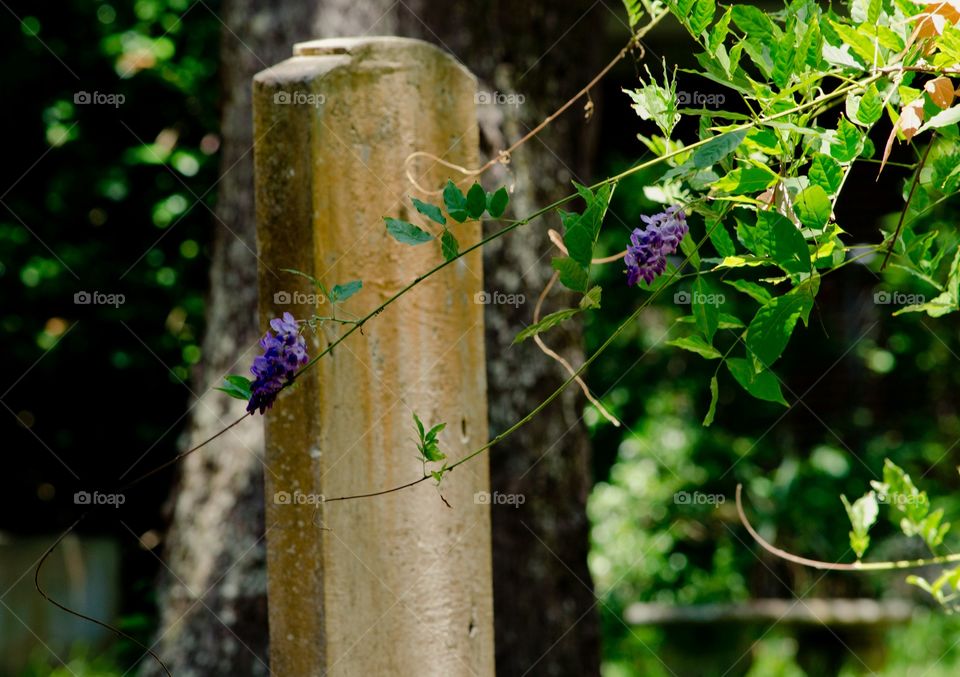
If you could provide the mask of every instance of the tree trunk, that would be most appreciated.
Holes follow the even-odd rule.
[[[172,523],[167,535],[160,587],[160,633],[157,650],[175,676],[268,675],[268,650],[263,485],[263,430],[260,420],[246,422],[183,461],[175,491]],[[312,37],[317,11],[310,4],[295,0],[224,0],[220,15],[225,25],[221,40],[222,136],[221,180],[219,186],[202,368],[195,376],[196,392],[201,395],[218,385],[224,373],[244,373],[249,366],[260,334],[257,315],[257,268],[253,190],[251,80],[255,73],[290,56],[292,43]],[[192,447],[244,413],[244,403],[226,397],[208,397],[191,407],[187,441]],[[160,674],[155,662],[143,662],[145,673]]]
[[[495,636],[498,675],[599,675],[600,650],[599,625],[587,559],[589,527],[584,508],[591,485],[589,442],[581,417],[583,401],[578,390],[570,388],[541,415],[491,452],[491,491],[524,496],[523,505],[493,504],[494,600]],[[467,63],[480,80],[483,99],[517,102],[480,106],[481,142],[490,155],[511,145],[579,90],[602,66],[602,29],[607,9],[578,2],[477,3],[468,0],[444,4],[415,0],[400,15],[400,32],[440,43]],[[485,248],[485,289],[491,293],[524,295],[525,303],[486,306],[490,437],[509,427],[552,393],[567,376],[531,342],[511,348],[513,337],[532,320],[535,301],[551,275],[550,258],[560,254],[548,241],[547,228],[561,229],[558,217],[540,219]],[[499,166],[483,178],[488,188],[498,185],[515,186],[511,205],[516,216],[524,216],[572,191],[571,178],[587,184],[599,120],[586,124],[578,105],[515,153],[506,167]],[[580,329],[551,333],[545,342],[576,366],[584,361]],[[548,304],[567,303],[572,300],[554,292]]]
[[[490,153],[507,147],[572,94],[598,70],[597,36],[606,10],[571,2],[500,5],[460,0],[448,3],[329,0],[315,5],[294,0],[225,0],[221,15],[227,27],[221,47],[224,89],[222,179],[220,183],[203,365],[196,378],[199,394],[216,385],[224,373],[246,370],[261,332],[256,320],[256,269],[252,177],[250,83],[253,74],[290,56],[292,43],[311,38],[394,33],[436,42],[466,63],[481,80],[481,90],[524,95],[522,106],[481,106],[481,139]],[[588,440],[580,418],[582,401],[571,389],[542,415],[491,453],[492,491],[525,496],[521,508],[493,505],[494,598],[498,674],[591,675],[599,672],[599,633],[586,557],[589,536],[584,506],[590,485]],[[175,495],[159,601],[161,606],[160,652],[175,675],[268,675],[263,499],[262,428],[258,421],[245,423],[184,461]],[[525,295],[526,304],[487,306],[486,313],[491,436],[504,429],[545,399],[565,378],[558,365],[529,345],[509,348],[514,335],[532,320],[533,303],[549,277],[551,252],[545,229],[560,226],[550,217],[511,234],[485,250],[486,290]],[[597,120],[586,126],[573,110],[513,156],[511,165],[490,171],[484,182],[513,185],[512,208],[521,216],[569,192],[569,179],[586,181]],[[190,442],[204,439],[243,413],[242,402],[210,397],[191,409]],[[550,345],[577,365],[583,360],[579,331],[550,333]],[[144,663],[145,672],[156,674],[155,666]]]

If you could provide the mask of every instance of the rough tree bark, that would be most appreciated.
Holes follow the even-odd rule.
[[[183,461],[173,499],[173,516],[166,542],[158,602],[161,610],[158,651],[174,675],[268,675],[268,655],[263,485],[263,430],[259,422],[247,422]],[[203,345],[203,368],[195,376],[195,392],[202,394],[216,386],[224,373],[245,371],[259,336],[257,313],[257,268],[253,192],[251,80],[254,73],[289,56],[293,42],[311,38],[318,13],[314,5],[297,0],[225,0],[219,14],[225,25],[220,45],[223,108],[221,114],[222,159],[207,311],[207,330]],[[207,398],[206,403],[192,405],[187,439],[191,447],[243,413],[243,404],[225,397]],[[145,674],[161,674],[153,661],[143,662]]]
[[[588,439],[581,419],[582,401],[577,390],[569,389],[547,411],[491,452],[491,489],[505,494],[522,494],[526,501],[518,508],[508,505],[493,505],[494,593],[495,636],[498,675],[584,675],[599,674],[599,628],[590,576],[587,568],[588,532],[585,504],[591,484]],[[576,92],[601,68],[603,23],[610,15],[604,6],[572,1],[504,3],[455,2],[440,6],[427,0],[411,0],[400,14],[401,32],[441,43],[469,65],[481,80],[481,90],[523,96],[523,104],[481,106],[481,142],[491,154],[510,146]],[[513,424],[556,389],[566,377],[557,364],[541,354],[532,343],[511,348],[514,335],[532,320],[534,302],[551,275],[550,258],[558,254],[547,239],[547,228],[561,229],[557,217],[543,218],[484,249],[486,290],[525,296],[526,304],[488,306],[486,313],[489,399],[491,437]],[[524,215],[571,192],[570,179],[586,182],[593,156],[598,120],[585,124],[577,106],[514,154],[511,163],[484,178],[489,185],[515,185],[512,203],[516,215]],[[576,365],[584,360],[579,330],[549,335],[548,344]]]
[[[481,139],[489,153],[507,147],[580,87],[599,68],[599,33],[606,9],[573,1],[502,4],[458,0],[449,3],[328,0],[315,4],[294,0],[225,0],[220,14],[226,25],[221,49],[224,96],[223,123],[223,177],[219,191],[203,371],[195,378],[199,394],[216,385],[222,373],[246,369],[260,331],[257,325],[251,147],[250,79],[254,73],[289,56],[293,42],[311,38],[393,33],[432,41],[451,51],[479,76],[483,90],[524,95],[523,105],[481,107]],[[586,557],[589,531],[584,506],[590,485],[587,438],[580,419],[581,399],[571,389],[546,412],[491,454],[492,490],[525,495],[523,507],[495,506],[493,513],[496,645],[498,674],[598,675],[599,633]],[[161,582],[161,653],[176,675],[268,674],[263,502],[262,428],[249,421],[184,462],[173,500],[173,519],[164,550],[167,567]],[[529,346],[509,348],[515,332],[531,321],[533,302],[550,275],[547,227],[560,227],[550,218],[530,225],[485,251],[487,290],[526,296],[521,306],[491,305],[486,309],[491,434],[496,434],[534,407],[564,379],[557,365]],[[587,179],[597,119],[587,126],[573,110],[513,156],[510,166],[492,171],[486,182],[514,184],[513,209],[522,215],[568,192],[570,179]],[[203,439],[243,412],[242,403],[212,397],[216,404],[197,404],[191,411],[189,441]],[[583,358],[578,331],[550,336],[551,345],[576,364]],[[155,674],[155,666],[145,663],[144,671]]]

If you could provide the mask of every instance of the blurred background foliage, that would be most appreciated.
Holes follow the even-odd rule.
[[[590,387],[625,425],[618,430],[588,406],[585,416],[593,434],[596,485],[589,503],[593,542],[590,562],[604,620],[605,676],[670,674],[661,659],[679,653],[708,656],[699,674],[793,675],[808,674],[865,673],[854,643],[841,632],[806,643],[782,626],[756,625],[747,643],[737,640],[737,628],[687,629],[626,626],[621,620],[631,602],[656,602],[685,605],[786,597],[884,597],[913,599],[923,609],[930,598],[904,582],[904,574],[826,574],[774,558],[757,548],[739,522],[734,501],[736,484],[743,483],[752,522],[766,539],[791,552],[826,561],[854,561],[848,542],[849,523],[839,496],[860,497],[881,474],[885,457],[904,468],[951,522],[960,515],[956,442],[960,441],[958,321],[955,315],[935,320],[921,314],[891,317],[897,306],[875,303],[877,292],[936,295],[925,283],[893,267],[879,274],[879,256],[825,277],[808,328],[799,328],[777,369],[789,407],[753,400],[721,369],[717,417],[710,428],[700,426],[710,401],[709,383],[717,364],[664,343],[690,332],[679,320],[690,308],[673,302],[674,291],[691,289],[680,280],[623,335],[618,351],[590,367]],[[870,628],[867,643],[887,650],[870,669],[889,674],[952,674],[958,665],[958,621],[937,608],[906,626]],[[877,165],[864,162],[853,170],[834,214],[853,245],[878,243],[894,227],[912,176],[909,170],[889,168],[877,179]],[[661,210],[650,187],[664,170],[654,169],[620,183],[601,240],[604,256],[622,250],[626,236],[643,215]],[[623,170],[646,150],[639,141],[623,142],[628,129],[650,134],[651,128],[627,111],[621,83],[608,83],[605,128],[621,140],[606,139],[606,176]],[[587,352],[593,352],[638,302],[635,294],[623,291],[623,271],[616,264],[597,271],[604,290],[604,312],[587,317]],[[930,556],[920,539],[906,539],[883,508],[867,558],[875,560]],[[955,251],[957,209],[945,203],[914,224],[913,233],[940,232],[938,245]],[[684,68],[696,68],[693,59],[660,33],[650,36],[650,52]],[[722,284],[713,285],[725,297],[721,312],[749,318],[756,304]],[[710,81],[680,72],[677,91],[723,95]],[[899,146],[892,157],[895,162],[916,162],[917,149]],[[683,503],[682,493],[719,497],[716,504]],[[695,217],[690,220],[694,241],[704,236],[704,223]],[[960,536],[956,531],[947,535],[945,552],[955,552]],[[890,123],[877,127],[874,142],[882,147]],[[693,127],[679,132],[682,138],[697,138]],[[947,639],[924,644],[925,635]],[[722,279],[744,277],[731,270]],[[918,573],[936,576],[936,567]]]
[[[0,167],[0,298],[0,335],[6,350],[0,369],[0,427],[13,472],[0,495],[0,531],[13,537],[62,532],[77,516],[73,492],[130,479],[174,455],[190,397],[190,371],[202,358],[200,346],[218,164],[218,48],[221,26],[214,13],[219,4],[173,0],[26,2],[9,2],[0,25],[6,97],[7,160]],[[80,533],[112,532],[121,546],[124,626],[143,639],[154,629],[152,587],[158,564],[154,555],[139,546],[139,537],[155,546],[161,507],[170,489],[171,471],[138,489],[124,529],[111,517],[96,513]],[[74,674],[108,674],[105,660],[79,646],[70,659]],[[76,293],[123,295],[121,305],[77,304]],[[122,642],[108,650],[128,665],[140,654]],[[51,660],[44,651],[38,665]]]
[[[218,167],[218,2],[139,0],[129,3],[71,0],[45,5],[20,0],[0,24],[7,89],[8,160],[0,167],[3,194],[0,215],[0,334],[8,351],[0,365],[2,437],[14,471],[0,496],[0,531],[16,536],[57,533],[75,519],[74,490],[143,471],[174,455],[188,401],[191,367],[198,363]],[[875,265],[851,266],[825,280],[810,327],[798,331],[778,369],[792,408],[754,401],[722,374],[720,406],[712,428],[701,427],[714,365],[663,343],[676,335],[683,308],[667,301],[651,309],[590,372],[590,386],[626,425],[616,430],[589,407],[584,414],[593,431],[596,486],[589,505],[594,537],[591,558],[605,631],[606,676],[671,674],[658,657],[691,652],[714,674],[803,675],[804,654],[826,651],[846,676],[865,671],[841,642],[819,647],[782,628],[761,629],[740,642],[736,627],[702,630],[693,638],[658,626],[631,627],[623,622],[624,610],[635,601],[684,605],[775,597],[907,597],[929,604],[898,575],[823,575],[760,554],[739,525],[733,503],[735,485],[743,482],[755,523],[770,541],[811,558],[849,561],[847,522],[838,495],[860,496],[888,457],[907,470],[951,520],[960,516],[955,444],[960,436],[958,387],[960,344],[955,315],[934,321],[922,315],[891,317],[892,308],[872,301],[878,288],[930,295],[921,283],[892,269],[878,280]],[[155,627],[151,590],[159,563],[138,541],[151,542],[172,477],[169,472],[140,490],[126,530],[105,517],[84,529],[116,534],[122,548],[125,628],[146,639]],[[906,625],[876,629],[872,641],[886,650],[883,674],[957,674],[960,621],[933,608]],[[907,172],[888,169],[877,184],[873,165],[854,171],[836,215],[854,242],[877,242],[880,228],[893,228]],[[603,86],[603,174],[618,171],[646,152],[633,135],[641,128],[619,88],[636,84],[635,66],[621,67]],[[74,647],[65,669],[40,651],[25,674],[120,675],[136,654],[123,642],[104,647]],[[619,251],[640,215],[659,209],[643,192],[654,175],[635,175],[618,188],[602,242],[608,254]],[[604,311],[588,316],[587,349],[594,350],[638,301],[617,264],[603,268]],[[923,556],[924,550],[888,524],[874,529],[873,559]],[[694,65],[675,28],[668,23],[648,40],[650,53],[686,67]],[[74,303],[78,292],[124,295],[118,307]],[[944,205],[916,227],[925,231],[956,220],[956,210]],[[722,496],[722,504],[677,504],[675,494],[685,491]],[[710,84],[681,75],[681,86],[708,93]],[[730,292],[723,310],[735,314],[746,301]],[[119,105],[96,103],[97,95],[123,95]],[[947,549],[954,550],[960,533],[950,533]],[[913,161],[908,147],[894,160]]]

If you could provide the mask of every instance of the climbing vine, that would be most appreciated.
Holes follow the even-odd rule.
[[[799,324],[808,325],[825,278],[851,264],[876,273],[890,265],[920,280],[931,292],[898,308],[894,314],[924,313],[934,318],[960,310],[960,253],[956,228],[931,229],[924,218],[960,191],[960,113],[953,76],[960,75],[960,5],[949,2],[916,5],[906,0],[852,0],[843,15],[812,0],[793,0],[772,14],[747,4],[717,5],[715,0],[623,0],[633,35],[611,64],[542,125],[478,169],[447,165],[456,176],[442,185],[417,189],[427,200],[413,198],[410,221],[384,214],[384,246],[437,247],[441,260],[364,317],[349,314],[349,299],[362,291],[362,280],[344,281],[330,287],[298,270],[287,273],[308,277],[332,309],[329,315],[295,318],[287,314],[272,321],[248,376],[230,375],[221,390],[248,403],[246,418],[266,413],[306,370],[419,284],[466,255],[542,217],[552,218],[563,233],[552,233],[554,274],[543,295],[557,282],[578,295],[575,305],[540,318],[538,304],[534,322],[515,337],[516,343],[532,339],[569,374],[560,388],[507,430],[459,459],[442,452],[444,422],[413,421],[423,474],[395,487],[371,487],[363,494],[325,498],[326,503],[390,494],[429,480],[441,485],[446,475],[501,442],[545,409],[566,387],[583,383],[584,373],[643,311],[669,294],[679,295],[690,307],[670,345],[716,363],[709,385],[711,400],[702,414],[704,427],[715,420],[721,388],[741,388],[755,398],[789,407],[776,367]],[[510,193],[503,187],[488,193],[476,179],[583,96],[618,61],[631,54],[643,59],[641,38],[671,12],[698,47],[693,74],[723,88],[722,97],[678,92],[677,69],[665,63],[644,63],[637,87],[624,92],[623,104],[636,112],[640,139],[651,156],[592,186],[576,184],[568,196],[531,214],[508,216]],[[845,570],[898,569],[954,560],[938,554],[949,525],[903,470],[888,461],[880,480],[860,499],[837,498],[851,520],[850,546],[858,561],[832,567]],[[854,243],[834,214],[852,168],[860,163],[904,176],[904,206],[895,227],[877,232],[873,244]],[[593,281],[597,265],[621,266],[624,284],[636,292],[636,307],[579,367],[550,352],[542,339],[577,315],[603,312],[601,288]],[[598,258],[595,250],[613,192],[622,179],[642,172],[655,177],[643,191],[663,209],[642,219],[615,256]],[[862,563],[881,504],[885,504],[904,533],[921,539],[935,555],[932,559],[893,563]],[[960,566],[931,582],[912,576],[911,580],[946,605],[960,594]],[[499,230],[476,242],[464,243],[458,225],[480,219],[501,223]],[[775,554],[809,566],[825,565],[776,549],[751,528],[738,494],[741,518],[756,541]],[[741,295],[752,304],[750,313],[738,316],[723,305],[726,293]],[[320,331],[328,340],[324,349],[309,357],[303,333]],[[890,162],[896,144],[914,147],[915,162]],[[696,140],[686,142],[675,132],[681,123],[695,128]],[[890,126],[885,142],[874,144],[876,126]],[[208,444],[208,440],[178,456],[172,463]],[[156,468],[130,483],[128,487],[157,472]]]

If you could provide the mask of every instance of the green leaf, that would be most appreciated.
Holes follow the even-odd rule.
[[[707,52],[710,54],[717,54],[718,48],[722,46],[728,33],[731,16],[731,11],[729,7],[718,22],[714,26],[711,30],[707,43]]]
[[[699,271],[701,264],[701,260],[698,251],[698,245],[688,233],[680,242],[680,248],[683,254],[686,256],[689,263],[693,268]]]
[[[758,367],[769,369],[780,356],[787,345],[798,320],[807,317],[813,304],[812,296],[802,287],[798,287],[788,293],[772,299],[759,309],[746,330],[746,342],[748,353],[752,355]]]
[[[830,154],[841,163],[853,161],[860,153],[863,136],[857,128],[844,117],[840,117],[835,141],[830,145]]]
[[[729,268],[752,267],[758,267],[768,264],[764,258],[752,256],[741,256],[726,256],[716,268]]]
[[[688,337],[684,337],[670,340],[666,342],[666,344],[696,353],[707,359],[717,359],[722,356],[720,352],[700,336],[695,334]]]
[[[871,125],[879,120],[883,111],[883,101],[881,96],[874,83],[870,83],[860,100],[856,115],[858,121],[866,125]]]
[[[709,427],[713,422],[719,397],[719,393],[718,380],[716,374],[711,378],[710,385],[711,398],[707,414],[701,424],[705,427]]]
[[[698,36],[712,23],[716,8],[715,4],[715,0],[696,0],[694,5],[692,14],[689,19],[689,25],[691,33],[695,36]]]
[[[735,151],[738,146],[742,143],[747,134],[747,130],[739,130],[717,135],[695,151],[693,157],[694,166],[699,169],[703,169],[711,167]]]
[[[432,235],[415,225],[405,221],[389,217],[385,217],[387,232],[395,239],[399,242],[410,245],[419,245],[434,239]]]
[[[422,457],[425,462],[437,462],[445,459],[446,455],[440,451],[437,439],[438,434],[446,427],[446,423],[441,423],[432,427],[428,432],[425,432],[424,425],[418,416],[414,411],[413,416],[419,437],[418,448]]]
[[[862,558],[870,542],[868,532],[876,521],[879,512],[875,493],[871,490],[851,505],[845,496],[841,494],[841,500],[845,508],[853,529],[849,534],[851,547],[856,554],[858,560]]]
[[[536,323],[528,326],[518,333],[514,339],[512,344],[518,344],[533,336],[548,330],[577,315],[582,310],[579,308],[566,309],[549,314]]]
[[[445,228],[441,236],[441,249],[443,257],[446,261],[450,261],[454,259],[459,255],[458,242],[456,238],[451,232]]]
[[[559,274],[559,278],[562,284],[573,291],[577,291],[582,293],[586,292],[588,280],[588,272],[578,263],[569,257],[556,257],[552,259],[551,265]]]
[[[563,228],[563,240],[571,259],[577,262],[582,268],[589,268],[592,258],[592,241],[591,234],[586,227],[581,224],[581,214],[557,209]]]
[[[820,186],[829,195],[833,195],[839,190],[843,177],[843,171],[839,164],[832,158],[818,153],[814,157],[808,172],[808,178],[811,184]]]
[[[739,329],[745,327],[744,323],[732,314],[721,312],[719,314],[718,325],[718,329]],[[696,318],[691,315],[677,318],[675,321],[678,323],[696,325]]]
[[[446,422],[435,425],[426,433],[425,440],[436,440],[437,435],[446,427]]]
[[[869,24],[861,25],[861,30],[872,35],[875,29],[877,40],[881,46],[894,52],[900,52],[904,50],[905,46],[903,37],[887,26]],[[949,29],[952,25],[947,23],[946,25]],[[956,63],[956,60],[950,62],[951,64]]]
[[[718,326],[719,312],[717,300],[718,296],[713,294],[704,276],[698,276],[693,286],[693,293],[691,299],[691,309],[698,328],[706,338],[707,342],[712,342],[714,336]]]
[[[952,262],[945,291],[936,297],[924,303],[907,306],[895,312],[894,315],[912,312],[925,312],[931,317],[940,317],[960,309],[960,248],[958,248]]]
[[[911,522],[918,522],[926,517],[929,511],[929,502],[926,492],[919,490],[906,472],[889,459],[885,459],[882,482],[870,481],[873,487],[880,496],[881,502],[886,503],[900,512],[904,513]]]
[[[960,105],[941,111],[932,117],[918,130],[918,134],[932,128],[940,128],[955,124],[960,121]]]
[[[773,297],[767,289],[756,283],[746,280],[724,280],[725,283],[733,287],[739,291],[746,294],[761,304],[765,304],[770,301]]]
[[[486,196],[486,208],[488,213],[494,218],[499,218],[504,212],[507,206],[509,200],[509,196],[507,191],[503,186],[493,193]]]
[[[252,393],[252,382],[248,378],[238,375],[228,375],[224,377],[224,386],[215,388],[215,389],[225,393],[233,398],[243,400],[249,400]]]
[[[832,210],[831,202],[825,190],[819,185],[813,185],[809,186],[798,194],[794,202],[794,210],[803,225],[818,230],[824,228],[828,223]]]
[[[424,202],[416,198],[411,198],[413,204],[417,211],[426,216],[435,222],[441,225],[446,225],[446,219],[443,215],[441,210],[438,206]]]
[[[947,22],[941,35],[937,41],[937,46],[945,59],[945,63],[953,64],[960,60],[960,30],[948,22]]]
[[[764,244],[764,240],[761,236],[760,231],[755,222],[752,224],[746,220],[747,215],[735,214],[735,219],[737,223],[737,238],[747,249],[758,257],[765,257],[767,253]],[[731,256],[726,258],[738,260],[742,258],[742,261],[736,261],[738,265],[734,265],[734,260],[728,263],[726,259],[721,265],[732,267],[737,267],[745,265],[760,265],[764,262],[762,260],[751,263],[748,257]]]
[[[756,235],[762,243],[763,250],[788,274],[797,274],[811,272],[811,261],[808,247],[804,238],[797,227],[788,219],[779,213],[772,211],[763,211],[758,214]]]
[[[793,34],[788,32],[781,41],[774,45],[775,53],[773,64],[772,78],[777,86],[782,89],[787,87],[795,71],[795,65],[798,55],[794,46],[794,38]]]
[[[732,358],[725,361],[728,369],[738,383],[750,394],[758,399],[780,403],[787,407],[787,403],[783,397],[778,379],[770,370],[764,370],[759,373],[755,373],[748,360],[740,358]]]
[[[754,5],[736,4],[732,6],[732,19],[735,25],[749,37],[760,43],[773,44],[779,38],[780,32],[766,14]]]
[[[797,62],[798,71],[803,72],[806,66],[814,70],[819,70],[822,57],[823,40],[819,26],[818,21],[811,21],[805,31],[797,46]]]
[[[867,21],[868,13],[868,6],[872,0],[851,0],[849,7],[850,9],[850,18],[857,24]]]
[[[890,460],[886,458],[883,473],[883,482],[871,481],[871,484],[877,493],[880,501],[887,504],[905,516],[900,521],[900,528],[906,536],[920,536],[931,549],[939,546],[950,527],[950,523],[942,524],[943,510],[930,511],[930,504],[926,492],[919,490],[905,472]]]
[[[829,24],[845,44],[849,45],[853,53],[860,58],[864,65],[868,65],[873,63],[875,59],[875,52],[878,59],[881,55],[875,51],[873,43],[869,37],[859,32],[851,26],[833,21],[828,19]]]
[[[593,256],[593,250],[611,195],[611,187],[607,184],[599,187],[595,193],[589,188],[573,182],[580,196],[586,201],[586,207],[581,214],[560,211],[561,220],[564,226],[564,233],[563,238],[570,257],[584,268],[589,269]]]
[[[640,21],[644,14],[642,0],[622,0],[627,13],[628,21],[630,28],[633,29]]]
[[[756,150],[767,155],[776,155],[783,153],[781,142],[777,134],[773,129],[763,128],[755,128],[746,135],[745,144],[752,150]]]
[[[469,190],[466,197],[466,210],[470,218],[475,219],[479,219],[483,214],[486,208],[486,194],[479,183],[474,183]]]
[[[602,288],[599,286],[594,286],[582,297],[579,303],[579,307],[583,310],[597,309],[600,308]]]
[[[711,242],[719,255],[723,257],[733,256],[737,253],[735,245],[722,221],[718,220],[706,223],[707,231]]]
[[[449,215],[456,221],[461,223],[467,220],[468,216],[467,205],[467,199],[456,185],[449,179],[443,191],[444,204]]]
[[[538,322],[523,329],[514,339],[513,343],[517,344],[540,333],[548,330],[558,325],[582,311],[600,308],[602,287],[594,286],[580,300],[579,307],[561,310],[548,315]]]
[[[431,444],[427,443],[422,447],[421,451],[425,460],[429,462],[437,462],[446,458],[446,455],[440,451],[437,444]]]
[[[917,312],[926,312],[931,318],[938,318],[958,310],[958,305],[956,300],[948,290],[929,300],[923,303],[910,305],[899,309],[893,313],[894,316],[902,314]]]
[[[762,192],[771,186],[777,179],[777,175],[765,166],[761,167],[751,165],[735,169],[720,179],[713,182],[712,187],[717,190],[734,195],[741,195]]]
[[[355,280],[342,284],[338,284],[333,287],[330,294],[330,302],[337,303],[347,300],[361,290],[363,285],[362,280]]]

